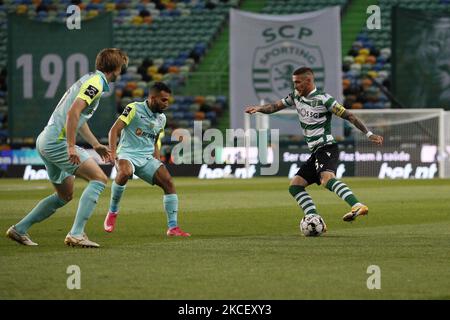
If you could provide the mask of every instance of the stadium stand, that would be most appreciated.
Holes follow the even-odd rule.
[[[404,8],[426,10],[441,10],[449,8],[449,1],[435,0],[424,1],[420,0],[415,0],[411,1],[407,0],[379,0],[379,4],[381,12],[382,29],[368,30],[365,26],[358,35],[356,40],[347,54],[343,59],[343,73],[344,71],[343,83],[345,99],[345,106],[349,108],[358,109],[362,108],[369,109],[375,109],[395,107],[381,90],[383,87],[389,90],[390,86],[391,65],[390,61],[391,55],[391,36],[392,32],[391,19],[392,6],[398,6]]]
[[[365,25],[358,35],[348,52],[343,53],[343,73],[344,107],[351,109],[379,109],[393,107],[384,91],[390,90],[390,83],[391,65],[390,61],[391,53],[391,8],[396,5],[402,7],[413,9],[432,10],[441,10],[449,8],[449,0],[432,0],[428,1],[416,0],[379,0],[378,4],[381,9],[381,20],[384,26],[379,30],[368,30]],[[302,1],[286,0],[279,1],[269,0],[261,13],[285,14],[292,13],[298,13],[317,10],[328,6],[339,5],[344,12],[350,1],[342,0],[323,0],[319,1],[307,0]]]
[[[6,73],[7,55],[6,51],[7,33],[7,14],[13,12],[42,22],[65,21],[67,5],[75,4],[80,7],[82,20],[94,17],[105,12],[113,13],[114,45],[126,51],[130,57],[129,68],[116,85],[117,113],[121,113],[125,105],[133,99],[141,99],[148,94],[148,88],[156,81],[164,81],[177,93],[184,84],[187,76],[198,64],[207,52],[211,44],[227,23],[229,8],[238,6],[239,0],[204,1],[184,0],[176,2],[167,1],[129,0],[117,0],[113,2],[69,0],[56,1],[52,0],[10,0],[0,1],[0,42],[1,46],[0,57],[0,144],[6,143],[7,133],[7,98]],[[223,96],[176,96],[173,108],[168,113],[168,123],[165,139],[169,139],[173,128],[191,126],[194,120],[204,120],[205,129],[217,123],[217,119],[221,116],[227,104],[227,98]]]
[[[114,45],[123,49],[130,55],[130,66],[116,86],[117,112],[120,113],[125,105],[133,99],[143,98],[147,93],[147,88],[155,81],[164,81],[174,89],[175,96],[172,108],[168,112],[168,123],[165,139],[169,139],[171,132],[178,127],[192,128],[193,120],[205,119],[205,128],[216,125],[227,107],[226,92],[219,96],[188,96],[180,94],[189,74],[195,71],[214,41],[224,30],[228,22],[228,12],[231,7],[238,7],[242,2],[238,0],[184,0],[176,1],[154,0],[117,0],[110,2],[95,0],[86,1],[76,0],[0,0],[0,144],[4,144],[7,139],[8,114],[6,72],[7,56],[7,13],[14,12],[43,22],[56,21],[64,21],[68,4],[77,4],[81,9],[82,19],[92,18],[107,11],[113,13],[114,29]],[[364,26],[347,52],[343,52],[343,71],[344,107],[352,109],[377,109],[393,107],[384,90],[390,88],[391,22],[390,18],[392,5],[415,9],[441,10],[450,8],[450,0],[379,0],[377,4],[381,7],[383,27],[379,30],[369,30]],[[312,11],[335,5],[340,6],[345,20],[345,12],[352,2],[348,0],[267,0],[260,12],[268,14],[288,14]]]
[[[341,10],[344,11],[346,6],[348,5],[349,0],[304,0],[300,1],[294,0],[267,0],[266,5],[261,11],[261,13],[268,14],[288,14],[299,13],[318,10],[326,7],[333,6],[341,6]]]

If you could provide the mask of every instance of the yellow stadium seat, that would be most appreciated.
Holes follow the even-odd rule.
[[[366,59],[366,56],[362,55],[357,55],[359,56],[355,57],[355,63],[360,64],[364,64]]]
[[[368,55],[370,54],[370,50],[366,48],[363,48],[359,50],[359,55],[369,56]]]
[[[134,16],[132,19],[132,24],[137,25],[141,25],[143,22],[143,17],[139,16]]]
[[[116,4],[114,3],[106,3],[105,7],[106,9],[106,11],[114,11],[116,7]]]
[[[163,75],[159,73],[156,73],[152,75],[154,81],[161,81],[163,77]]]
[[[154,65],[147,68],[147,75],[148,75],[152,76],[158,72],[158,67]]]
[[[27,6],[22,4],[20,5],[18,5],[16,11],[17,14],[26,14],[27,12]]]
[[[132,91],[132,97],[135,98],[139,98],[144,96],[144,90],[140,88],[138,88]]]
[[[87,17],[88,18],[92,18],[98,15],[100,13],[96,10],[90,10],[89,12],[88,10]]]
[[[378,77],[378,73],[375,71],[372,70],[370,71],[366,74],[373,78],[377,78]]]

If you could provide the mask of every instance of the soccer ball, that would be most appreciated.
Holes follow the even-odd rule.
[[[300,223],[300,229],[303,235],[308,236],[320,236],[325,230],[325,224],[321,216],[317,214],[308,214],[303,217]]]

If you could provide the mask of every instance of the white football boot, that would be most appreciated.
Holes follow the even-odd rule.
[[[30,246],[37,246],[38,244],[34,242],[30,239],[29,235],[27,234],[21,235],[23,234],[18,233],[14,226],[12,226],[7,230],[6,235],[7,237],[23,245]]]
[[[74,236],[69,233],[68,233],[64,241],[64,242],[67,246],[89,248],[96,248],[100,247],[100,245],[92,241],[90,241],[85,233],[80,237],[78,237]]]

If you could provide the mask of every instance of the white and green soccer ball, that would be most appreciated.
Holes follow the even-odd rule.
[[[300,229],[303,235],[308,236],[320,236],[325,230],[325,224],[321,216],[317,214],[306,214],[302,219],[300,223]]]

